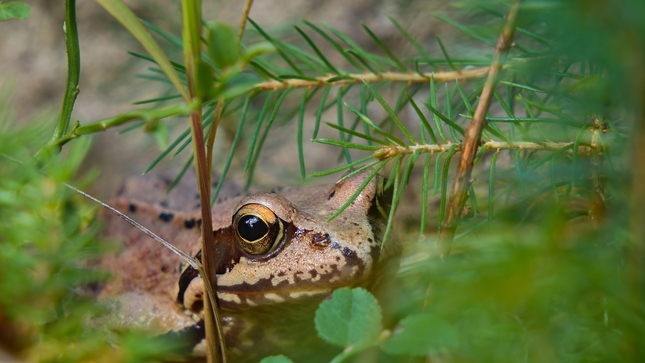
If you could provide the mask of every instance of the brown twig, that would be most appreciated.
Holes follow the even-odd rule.
[[[330,85],[334,84],[338,85],[367,82],[368,83],[374,83],[388,81],[397,82],[420,83],[427,83],[433,78],[435,82],[441,82],[457,80],[465,80],[478,78],[482,78],[487,75],[489,71],[489,67],[477,67],[479,68],[465,69],[449,72],[430,72],[421,74],[417,73],[387,72],[374,74],[375,73],[342,74],[343,78],[333,79],[340,77],[337,75],[329,75],[315,78],[315,80],[292,79],[288,79],[280,81],[276,80],[272,80],[256,84],[255,91],[286,89],[291,87],[300,88],[318,87],[324,85]]]
[[[247,0],[243,12],[238,32],[238,39],[240,39],[241,41],[246,26],[248,17],[253,3],[253,0]]]
[[[224,104],[224,100],[220,100],[217,105],[214,116],[213,121],[211,125],[206,144],[206,153],[208,172],[208,178],[209,186],[211,181],[210,177],[212,174],[212,169],[213,147],[214,143],[220,119],[221,119]]]
[[[515,22],[519,8],[520,0],[514,1],[507,15],[505,24],[499,38],[487,78],[472,120],[466,129],[466,133],[462,146],[462,151],[451,193],[448,202],[446,214],[441,226],[439,239],[444,254],[449,251],[449,247],[454,237],[457,222],[465,203],[467,191],[469,187],[474,158],[479,147],[482,133],[486,121],[485,117],[494,94],[494,90],[498,80],[498,76],[510,48],[515,29]]]

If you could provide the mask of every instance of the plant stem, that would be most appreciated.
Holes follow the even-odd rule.
[[[130,121],[137,120],[143,120],[147,122],[161,119],[173,116],[189,115],[193,105],[187,106],[184,104],[180,104],[161,109],[149,110],[139,110],[126,113],[113,117],[82,125],[78,121],[68,133],[61,137],[51,141],[46,147],[39,152],[39,154],[43,152],[48,151],[55,147],[60,148],[68,142],[81,136],[104,131],[110,128],[122,125]]]
[[[212,175],[212,165],[213,147],[218,127],[222,114],[224,104],[224,100],[220,100],[217,105],[206,144],[206,155],[207,159],[208,175]]]
[[[193,151],[200,201],[202,221],[201,229],[202,241],[202,263],[204,271],[202,276],[209,297],[204,299],[204,317],[207,347],[207,363],[220,362],[226,363],[226,350],[217,303],[217,297],[213,294],[217,292],[216,269],[217,256],[213,256],[216,251],[212,248],[215,244],[212,229],[212,217],[210,205],[210,193],[211,189],[210,178],[210,168],[207,161],[202,125],[202,101],[197,93],[196,86],[200,59],[201,5],[201,0],[182,0],[182,5],[184,56],[190,99],[197,104],[192,110],[190,118]]]
[[[245,7],[243,11],[242,18],[240,22],[240,24],[238,32],[238,39],[242,39],[243,35],[247,22],[249,13],[251,9],[253,2],[253,0],[246,0]]]
[[[511,42],[515,31],[515,23],[521,0],[515,0],[510,8],[501,34],[497,43],[491,66],[476,109],[472,120],[467,127],[461,155],[448,204],[446,216],[442,222],[439,239],[443,254],[448,253],[450,245],[454,237],[457,222],[465,203],[467,191],[469,187],[474,158],[478,149],[482,134],[486,121],[485,117],[488,111],[498,79],[499,74],[508,52],[512,46]]]
[[[68,71],[66,88],[61,111],[56,127],[50,141],[55,142],[66,134],[69,127],[71,116],[74,106],[75,101],[79,93],[80,67],[80,53],[75,8],[76,0],[66,0],[65,33],[66,50],[68,61]]]

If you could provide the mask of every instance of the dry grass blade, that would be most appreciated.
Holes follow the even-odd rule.
[[[67,183],[63,184],[68,188],[81,195],[99,204],[135,227],[179,256],[192,267],[198,270],[200,269],[200,264],[197,260],[155,234],[150,230],[128,216],[109,205],[103,202],[89,194]],[[23,162],[17,161],[21,163]]]

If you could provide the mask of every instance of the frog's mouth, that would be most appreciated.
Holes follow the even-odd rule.
[[[331,242],[328,251],[333,251],[345,259],[345,267],[341,269],[333,267],[328,267],[323,271],[319,270],[301,271],[289,276],[282,276],[278,274],[255,278],[253,273],[239,273],[240,276],[252,276],[239,281],[231,279],[227,281],[221,281],[221,285],[217,287],[217,296],[220,303],[220,308],[233,310],[241,308],[247,308],[285,303],[301,303],[314,300],[318,301],[331,293],[334,289],[345,286],[364,285],[362,279],[355,276],[362,276],[366,266],[354,251],[335,242]],[[216,265],[217,275],[219,280],[235,268],[251,268],[260,261],[252,260],[243,255],[232,245],[226,247],[231,233],[227,228],[215,232],[216,244],[221,244],[216,253],[217,258]],[[178,293],[175,300],[188,309],[197,312],[201,310],[203,303],[203,282],[197,270],[189,266],[182,272],[178,282]],[[292,225],[288,225],[286,235],[290,238],[296,233]],[[201,251],[194,257],[199,260],[203,259]],[[310,232],[300,232],[300,236]]]

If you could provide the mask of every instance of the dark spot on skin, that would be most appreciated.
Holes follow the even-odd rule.
[[[335,190],[331,192],[327,199],[328,200],[332,199],[335,195],[336,190],[335,192]]]
[[[165,201],[163,201],[159,203],[161,207],[167,208],[168,207],[168,203]]]
[[[372,238],[368,238],[367,240],[369,243],[373,243],[373,239]]]
[[[317,270],[313,269],[312,268],[309,272],[311,275],[313,280],[314,279],[315,279],[318,274]]]
[[[200,209],[201,207],[201,203],[197,203],[195,206],[195,209]]]
[[[163,264],[161,267],[161,271],[165,273],[168,272],[169,268],[170,267],[166,264]]]
[[[200,197],[199,193],[196,193],[195,195],[195,199],[199,200],[200,198]]]
[[[172,213],[165,213],[163,212],[159,214],[159,219],[165,222],[169,222],[174,218],[174,214]]]
[[[282,271],[278,273],[277,276],[280,277],[285,276],[285,275],[284,271]]]
[[[130,204],[129,207],[130,212],[136,212],[137,208],[137,205],[133,204]]]
[[[340,261],[340,257],[338,255],[336,258],[336,261]]]
[[[356,253],[347,247],[343,248],[342,251],[341,251],[343,255],[349,258],[354,258],[356,254],[354,254]]]
[[[184,223],[185,228],[190,229],[192,229],[195,225],[195,220],[193,219],[188,219],[190,220],[185,220]]]
[[[236,192],[238,193],[235,193],[234,197],[238,197],[242,195],[242,193],[240,192]]]
[[[301,229],[296,229],[294,232],[294,234],[296,238],[300,238],[304,235],[311,232],[311,230]]]
[[[352,222],[353,225],[358,227],[360,225],[358,223],[354,222]]]
[[[203,302],[203,300],[196,300],[192,305],[190,308],[191,311],[198,312],[202,310],[204,305]]]
[[[331,242],[331,247],[334,249],[339,249],[341,247],[336,241],[332,241],[334,242]]]
[[[331,242],[328,234],[326,233],[314,233],[312,237],[310,243],[314,248],[319,249],[324,249],[328,247]]]

